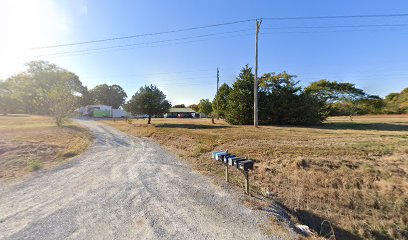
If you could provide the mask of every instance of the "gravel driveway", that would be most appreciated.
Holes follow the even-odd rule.
[[[186,165],[154,143],[145,139],[128,136],[113,128],[94,121],[81,121],[79,122],[89,128],[95,136],[95,143],[87,152],[69,163],[52,170],[40,172],[35,176],[17,183],[0,186],[0,239],[178,239],[264,239],[273,237],[265,235],[258,225],[267,221],[266,216],[247,208],[235,197],[221,188],[210,183],[208,178],[195,173]]]

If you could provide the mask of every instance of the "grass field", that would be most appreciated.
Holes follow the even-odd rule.
[[[8,181],[27,176],[40,169],[48,169],[57,165],[72,157],[82,153],[90,145],[92,138],[90,134],[84,129],[72,123],[68,123],[66,127],[60,128],[57,127],[53,118],[41,116],[19,115],[0,116],[0,181]]]
[[[380,239],[395,238],[402,239],[408,237],[408,115],[380,115],[355,117],[352,123],[347,116],[331,118],[322,125],[313,127],[265,126],[255,129],[251,126],[231,126],[222,121],[212,126],[210,119],[153,119],[150,127],[143,120],[133,120],[131,124],[125,121],[105,121],[109,124],[125,132],[138,136],[150,137],[189,162],[196,169],[204,173],[223,176],[223,166],[209,159],[211,151],[227,149],[238,156],[247,157],[256,161],[256,168],[250,175],[253,191],[277,200],[290,209],[298,219],[324,235],[329,234],[330,230],[329,223],[320,224],[327,219],[334,228],[337,239],[350,239],[367,238]],[[232,183],[243,186],[243,178],[240,172],[232,170]]]

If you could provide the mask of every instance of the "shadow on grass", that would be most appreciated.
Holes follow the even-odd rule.
[[[222,125],[207,125],[189,124],[169,124],[165,123],[163,124],[159,124],[155,125],[156,127],[161,128],[177,128],[194,129],[217,129],[230,128],[230,126]]]
[[[334,231],[335,239],[337,239],[358,240],[362,239],[362,238],[348,231],[329,223],[329,222],[322,218],[308,211],[302,210],[296,210],[295,213],[300,221],[306,224],[317,233],[321,236],[327,238],[329,238],[333,233]]]
[[[326,129],[339,130],[369,130],[390,131],[408,131],[408,125],[403,125],[387,123],[323,123],[323,124],[315,126],[310,126],[310,128]]]

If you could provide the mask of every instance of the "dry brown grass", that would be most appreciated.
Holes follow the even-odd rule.
[[[153,119],[151,127],[141,120],[134,120],[132,125],[124,121],[106,122],[121,130],[137,136],[150,137],[189,162],[198,170],[208,174],[223,175],[223,167],[210,159],[210,151],[228,149],[232,153],[256,160],[256,168],[250,175],[254,190],[265,196],[277,199],[296,213],[297,218],[325,236],[330,229],[321,225],[323,220],[328,220],[334,227],[337,239],[368,238],[378,239],[397,238],[406,238],[408,233],[408,115],[395,115],[389,116],[380,115],[355,117],[353,122],[343,117],[330,118],[324,125],[315,127],[263,126],[255,130],[252,126],[231,126],[219,120],[215,126],[207,119]],[[242,175],[237,171],[233,171],[231,178],[233,183],[243,186]]]
[[[68,123],[65,127],[61,128],[57,127],[53,118],[42,116],[18,115],[11,115],[7,116],[0,116],[0,181],[8,181],[27,176],[40,169],[48,169],[60,164],[66,160],[81,153],[88,148],[92,139],[91,135],[84,129],[72,123]]]

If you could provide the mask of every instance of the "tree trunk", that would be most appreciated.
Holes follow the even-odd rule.
[[[151,124],[151,115],[148,115],[148,124]]]

